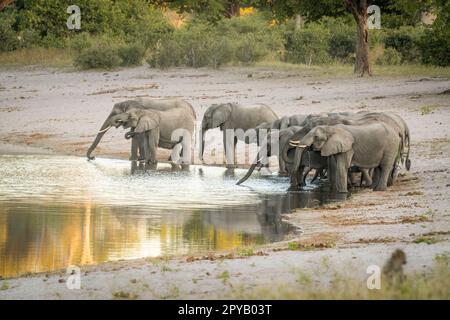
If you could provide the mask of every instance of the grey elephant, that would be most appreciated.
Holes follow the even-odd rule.
[[[276,129],[280,130],[288,128],[294,126],[301,126],[307,117],[307,115],[299,114],[295,114],[297,115],[288,116],[284,116],[270,123],[263,123],[256,127],[255,129],[265,129],[267,130]]]
[[[401,144],[399,135],[393,128],[381,122],[362,125],[345,125],[341,124],[333,126],[318,126],[313,129],[298,142],[290,142],[296,145],[295,157],[293,170],[297,171],[302,161],[304,151],[310,148],[316,151],[320,151],[321,155],[325,157],[331,157],[328,175],[332,188],[340,192],[347,192],[347,183],[348,171],[351,166],[368,169],[375,168],[380,168],[380,177],[377,182],[373,187],[376,191],[386,190],[387,186],[388,180],[393,167],[399,156],[399,148]]]
[[[279,150],[285,144],[289,142],[290,138],[294,135],[297,130],[301,129],[301,127],[295,126],[280,130],[272,130],[268,132],[264,141],[260,145],[256,158],[243,178],[242,178],[236,183],[239,185],[246,181],[257,167],[262,165],[268,162],[267,157],[274,156],[274,155],[278,156],[280,172],[279,170],[279,175],[287,175],[288,171],[287,172],[286,165],[280,155],[279,157],[279,151],[272,150],[272,139],[275,138],[275,132],[278,133],[278,140]]]
[[[331,158],[329,157],[322,156],[319,151],[309,150],[305,150],[299,164],[293,163],[286,164],[287,169],[289,173],[291,184],[290,190],[294,190],[298,187],[305,186],[306,184],[306,179],[309,173],[313,170],[315,170],[315,174],[311,181],[311,183],[315,181],[318,177],[324,178],[326,177],[325,172],[327,172],[330,165]],[[294,158],[295,154],[291,156]],[[295,152],[291,150],[293,153]]]
[[[116,103],[101,127],[95,139],[89,148],[86,155],[89,160],[96,159],[91,155],[97,146],[106,132],[114,125],[111,121],[112,118],[117,115],[128,111],[132,109],[138,109],[164,111],[174,110],[169,116],[162,119],[163,124],[160,130],[160,144],[166,143],[171,146],[170,136],[174,130],[181,127],[184,125],[189,128],[194,128],[196,116],[193,107],[186,101],[179,99],[149,99],[137,98],[139,99],[127,100],[122,102]],[[139,143],[138,136],[132,138],[130,160],[144,159],[144,146]],[[138,151],[140,151],[139,157],[138,155]]]
[[[309,115],[303,123],[303,129],[296,132],[295,136],[291,137],[293,141],[299,142],[310,130],[319,125],[335,125],[339,124],[354,125],[365,125],[371,123],[383,123],[391,127],[398,134],[401,139],[400,153],[401,155],[396,162],[393,167],[388,181],[388,185],[392,185],[395,180],[398,170],[398,164],[399,160],[406,164],[406,168],[409,170],[411,162],[409,158],[410,148],[410,138],[408,126],[402,118],[394,113],[390,112],[365,112],[352,113],[348,112],[321,114],[319,115]],[[353,172],[362,172],[362,180],[360,185],[364,184],[369,187],[372,183],[371,173],[364,168],[354,168]],[[286,150],[283,150],[282,155],[285,162],[289,163],[294,160],[287,157],[288,150],[294,148],[286,144]]]
[[[236,103],[222,103],[224,104],[211,105],[205,112],[202,121],[202,138],[201,157],[203,158],[205,143],[205,135],[208,130],[219,127],[223,134],[223,143],[227,161],[227,167],[234,167],[234,161],[235,150],[238,139],[243,139],[240,137],[235,135],[233,139],[227,139],[226,129],[242,129],[244,132],[248,130],[256,127],[262,123],[270,123],[278,119],[278,117],[269,106],[262,104],[246,106]],[[250,140],[243,142],[250,142]]]
[[[143,147],[143,152],[145,163],[150,165],[150,168],[156,168],[157,163],[157,159],[156,155],[158,146],[169,149],[173,149],[176,145],[181,144],[181,141],[168,141],[161,140],[161,127],[162,123],[161,118],[168,117],[168,113],[173,113],[172,110],[165,111],[149,110],[151,109],[146,110],[139,108],[132,108],[126,112],[116,115],[111,118],[111,124],[116,127],[122,126],[125,128],[132,128],[125,136],[127,139],[135,137]]]

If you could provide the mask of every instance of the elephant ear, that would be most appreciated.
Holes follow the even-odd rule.
[[[280,119],[279,118],[280,124],[279,128],[280,130],[288,128],[290,125],[290,121],[289,117],[284,117]]]
[[[160,115],[155,112],[145,112],[145,114],[139,118],[139,120],[135,129],[136,134],[137,133],[141,133],[154,129],[158,127],[160,122]]]
[[[212,127],[214,128],[218,127],[224,123],[226,121],[227,121],[231,114],[231,105],[229,104],[222,104],[218,106],[217,106],[212,115]]]
[[[321,149],[321,155],[326,157],[332,155],[349,151],[352,147],[354,140],[353,136],[347,131],[343,129],[339,128],[334,128],[335,130],[333,134],[328,139]]]

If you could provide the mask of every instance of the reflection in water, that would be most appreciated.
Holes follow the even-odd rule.
[[[132,164],[131,171],[128,161],[98,159],[94,162],[88,162],[81,158],[48,156],[0,156],[0,276],[12,276],[29,272],[38,272],[64,268],[72,264],[79,265],[96,263],[112,260],[171,254],[185,254],[215,250],[224,250],[246,245],[259,244],[282,240],[292,227],[282,222],[280,214],[288,212],[297,207],[307,207],[319,205],[326,200],[325,194],[310,192],[285,193],[287,179],[275,177],[252,177],[251,188],[235,186],[235,178],[228,177],[229,171],[223,168],[193,166],[187,171],[173,171],[169,165],[161,165],[158,171],[146,171],[136,163]],[[235,176],[242,175],[246,170],[235,169]]]

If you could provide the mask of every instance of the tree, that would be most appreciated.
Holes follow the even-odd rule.
[[[2,11],[5,7],[15,1],[13,0],[0,0],[0,11]]]
[[[242,0],[149,0],[148,2],[161,7],[168,7],[173,9],[181,13],[187,12],[196,14],[197,15],[205,17],[211,21],[216,21],[224,17],[230,18],[231,17],[240,15],[240,9]]]
[[[367,0],[344,0],[346,3],[348,9],[352,14],[356,22],[356,32],[357,40],[356,51],[355,66],[354,71],[362,78],[367,72],[367,75],[371,76],[372,72],[370,54],[368,39],[369,35],[368,28],[368,19],[367,9],[368,5]]]

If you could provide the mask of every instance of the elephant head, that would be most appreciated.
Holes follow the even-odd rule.
[[[296,147],[292,172],[296,172],[298,170],[301,163],[304,150],[310,148],[316,151],[320,151],[322,157],[328,157],[333,155],[350,151],[354,142],[354,138],[347,130],[334,126],[317,126],[306,134],[301,140],[290,140],[289,144]]]
[[[111,118],[111,124],[117,128],[117,127],[121,126],[125,128],[131,128],[131,131],[126,134],[124,138],[128,139],[133,137],[135,133],[140,134],[158,127],[160,123],[161,118],[159,112],[151,110],[138,109],[134,108],[123,113],[116,115]]]
[[[116,103],[113,108],[109,115],[104,122],[97,134],[92,144],[89,148],[86,155],[89,160],[95,159],[95,157],[91,156],[92,153],[97,146],[100,141],[105,133],[113,126],[115,126],[111,121],[113,117],[117,115],[125,112],[131,108],[140,108],[141,104],[137,101],[133,100],[129,100],[118,103]]]
[[[220,127],[230,118],[232,110],[232,103],[224,103],[226,104],[211,105],[205,112],[202,122],[202,144],[201,157],[203,157],[204,150],[205,144],[205,135],[207,130],[215,128]]]

